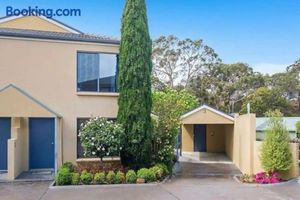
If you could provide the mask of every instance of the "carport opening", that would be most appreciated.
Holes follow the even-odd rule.
[[[183,152],[182,156],[181,161],[185,161],[184,160],[193,162],[194,161],[213,163],[232,163],[232,159],[233,151],[232,153],[233,145],[233,124],[186,124],[182,126],[184,126],[185,130],[189,130],[188,133],[193,145],[193,152]]]

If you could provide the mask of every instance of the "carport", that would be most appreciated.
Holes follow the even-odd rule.
[[[58,165],[61,161],[61,156],[60,152],[62,119],[61,116],[48,107],[46,106],[23,90],[13,85],[8,85],[8,86],[0,90],[0,142],[1,146],[0,163],[3,178],[3,172],[7,172],[6,177],[9,180],[13,180],[19,176],[22,172],[35,171],[41,172],[46,170],[51,171],[56,171]]]
[[[213,155],[218,160],[226,155],[231,161],[233,156],[233,147],[234,125],[234,118],[227,114],[206,105],[204,105],[185,114],[181,117],[182,125],[181,129],[182,131],[182,149],[183,155],[190,156],[196,156],[203,160],[207,159],[213,161]]]

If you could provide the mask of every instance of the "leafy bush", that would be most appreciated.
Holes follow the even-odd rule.
[[[113,182],[116,184],[124,183],[125,179],[125,176],[123,172],[119,171],[118,171],[115,176]]]
[[[115,183],[114,182],[115,176],[116,176],[114,171],[109,171],[106,176],[106,179],[109,184]]]
[[[56,185],[70,185],[72,181],[72,174],[68,168],[64,167],[65,168],[60,168],[57,174],[55,179],[56,183]]]
[[[144,182],[151,182],[156,181],[156,177],[154,172],[146,168],[140,168],[142,169],[138,170],[137,175],[138,178],[142,178],[146,181]]]
[[[104,172],[100,172],[102,173],[96,173],[94,177],[94,182],[98,184],[104,184],[106,180],[105,181],[106,177]]]
[[[276,172],[267,173],[265,172],[260,172],[255,175],[255,182],[258,183],[262,184],[279,183],[280,181],[279,174]]]
[[[78,173],[72,173],[72,179],[71,184],[74,185],[79,185],[80,181],[80,174]]]
[[[155,167],[151,167],[149,170],[153,172],[158,180],[162,178],[163,174],[163,169],[157,166],[153,166]]]
[[[300,139],[300,122],[299,120],[296,124],[297,138]]]
[[[84,157],[97,157],[102,158],[106,156],[119,156],[120,150],[122,149],[120,143],[120,137],[124,132],[124,131],[121,125],[112,121],[108,120],[105,118],[96,117],[92,118],[84,124],[81,124],[79,135],[82,146],[84,150]]]
[[[126,182],[129,183],[136,183],[137,177],[137,176],[134,170],[129,170],[126,174]]]
[[[262,166],[266,172],[276,172],[286,171],[290,169],[292,162],[292,158],[291,153],[289,147],[289,134],[286,128],[283,124],[282,114],[278,110],[273,112],[268,112],[267,115],[270,118],[268,122],[268,127],[266,133],[265,139],[262,144],[261,153],[261,158],[260,156]]]
[[[87,184],[87,185],[91,183],[93,179],[93,178],[92,174],[88,172],[85,170],[81,173],[80,179],[83,184]]]
[[[75,168],[75,167],[72,162],[66,162],[62,164],[61,168],[68,168],[70,172],[74,172]]]
[[[180,91],[170,89],[164,90],[166,91],[153,92],[153,112],[159,117],[153,120],[154,129],[152,138],[153,150],[152,155],[155,162],[163,163],[167,165],[170,170],[173,166],[174,150],[175,146],[177,137],[179,132],[181,122],[180,118],[182,114],[193,109],[199,105],[197,98],[184,90]]]
[[[161,168],[159,169],[162,169],[164,177],[165,175],[169,175],[169,171],[168,167],[164,164],[163,163],[159,163],[154,166]]]

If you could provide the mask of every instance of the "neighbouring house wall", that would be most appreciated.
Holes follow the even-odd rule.
[[[182,119],[182,123],[185,124],[200,124],[198,123],[205,124],[233,124],[234,122],[226,118],[211,111],[207,109],[203,109],[187,117]]]
[[[118,53],[119,49],[119,45],[98,44],[75,42],[47,41],[41,41],[32,39],[0,38],[0,58],[1,62],[0,71],[0,89],[9,84],[13,84],[22,89],[44,104],[62,116],[63,120],[62,133],[63,161],[71,161],[75,163],[77,155],[77,118],[87,118],[93,116],[101,116],[111,118],[116,118],[118,107],[117,101],[118,97],[118,93],[91,93],[77,92],[77,51],[84,51],[103,52]],[[14,102],[7,102],[4,106],[10,106]],[[10,112],[5,115],[10,117]],[[25,106],[19,109],[27,109]],[[19,99],[15,99],[15,102]]]
[[[247,114],[243,115],[237,116],[235,118],[234,132],[233,151],[233,161],[236,166],[240,169],[242,173],[251,174],[253,173],[253,161],[254,145],[256,129],[256,119],[255,114]]]
[[[291,168],[288,172],[280,174],[282,175],[282,178],[287,179],[294,178],[299,176],[299,166],[298,162],[299,158],[299,143],[290,143],[289,145],[291,153],[292,153],[292,164]],[[254,166],[253,172],[254,174],[260,172],[264,171],[261,165],[260,158],[261,148],[262,142],[260,141],[256,141],[254,147],[254,156],[253,154],[254,163],[253,168]]]
[[[19,18],[9,21],[1,23],[0,24],[0,28],[12,28],[23,29],[38,30],[45,31],[64,32],[70,32],[60,27],[41,18],[33,16],[26,16],[28,17],[23,17]]]
[[[8,140],[8,179],[11,180],[15,179],[18,176],[24,171],[28,171],[28,120],[23,118],[12,118],[12,128],[11,139]]]
[[[225,151],[227,156],[232,160],[233,160],[234,152],[234,125],[224,125],[225,127],[224,126],[225,132]]]
[[[225,152],[225,126],[227,125],[217,124],[208,124],[206,127],[206,138],[207,148],[207,152],[216,153],[221,153]]]
[[[182,151],[185,152],[193,152],[194,150],[193,140],[194,136],[193,129],[194,126],[191,124],[184,124],[186,125],[182,125]]]

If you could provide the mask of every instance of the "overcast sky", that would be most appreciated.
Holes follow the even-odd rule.
[[[240,62],[244,62],[248,63],[255,69],[264,73],[271,73],[283,71],[285,67],[300,58],[300,0],[224,0],[147,0],[149,24],[151,36],[154,40],[157,36],[173,34],[181,38],[203,39],[205,43],[214,48],[222,60],[227,63]],[[89,0],[87,1],[79,0],[0,0],[0,15],[6,16],[6,7],[10,6],[21,9],[29,6],[43,8],[61,9],[77,8],[81,9],[81,17],[58,17],[57,19],[85,32],[120,37],[120,20],[124,4],[124,0]]]

